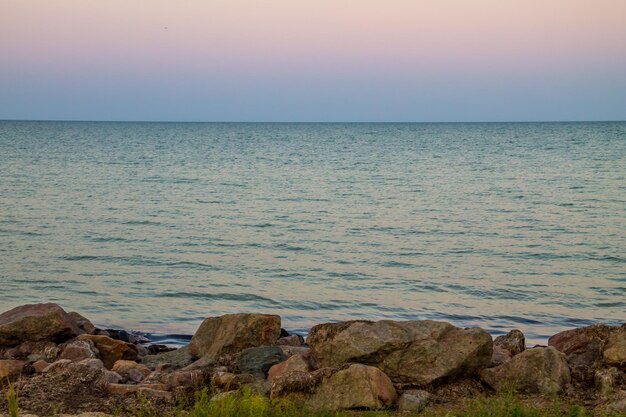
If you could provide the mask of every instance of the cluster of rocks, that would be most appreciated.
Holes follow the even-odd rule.
[[[527,394],[571,395],[580,392],[600,398],[609,409],[626,411],[626,327],[598,325],[561,332],[551,337],[547,345],[527,349],[523,335],[518,329],[494,339],[480,328],[461,329],[445,322],[429,321],[354,321],[321,324],[311,328],[306,340],[282,329],[280,316],[263,314],[235,314],[206,318],[187,346],[169,351],[145,346],[146,340],[121,332],[101,331],[78,313],[67,313],[55,303],[20,306],[0,315],[0,379],[10,378],[18,382],[21,407],[36,413],[79,411],[108,411],[142,397],[167,406],[180,397],[209,386],[214,400],[237,394],[245,387],[258,394],[272,398],[286,398],[311,410],[330,410],[396,408],[400,410],[421,411],[430,402],[445,401],[442,395],[451,386],[468,386],[476,390],[511,391]]]

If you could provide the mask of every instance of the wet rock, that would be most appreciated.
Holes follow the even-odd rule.
[[[52,341],[58,343],[63,342],[78,335],[79,330],[74,320],[60,307],[56,304],[50,303],[45,304],[40,304],[24,305],[5,312],[0,315],[0,346],[16,346],[27,341]]]
[[[189,351],[193,356],[200,357],[206,355],[215,359],[224,354],[236,353],[248,348],[275,344],[280,334],[280,317],[276,315],[256,314],[230,314],[218,317],[210,317],[204,320],[200,327],[192,338],[189,347]]]
[[[13,379],[19,377],[22,373],[23,369],[26,364],[27,363],[22,361],[16,360],[0,360],[0,381],[4,381],[7,379]]]
[[[303,346],[304,344],[304,339],[301,335],[295,334],[291,335],[287,336],[281,337],[276,341],[276,345],[283,346]]]
[[[139,382],[145,379],[151,373],[150,369],[146,366],[133,361],[125,360],[116,361],[111,370],[117,373],[122,377],[122,381],[126,381]]]
[[[268,378],[267,378],[270,382],[275,379],[281,375],[295,371],[300,372],[308,372],[313,370],[314,368],[308,355],[297,354],[292,356],[286,360],[282,362],[276,364],[271,367],[268,372]]]
[[[418,413],[424,410],[431,400],[432,395],[426,391],[422,390],[410,390],[403,393],[399,398],[397,406],[398,406],[398,411],[405,412],[413,412]]]
[[[494,368],[485,369],[481,373],[481,380],[499,392],[513,389],[521,393],[536,394],[559,394],[571,380],[569,368],[564,354],[551,347],[537,347],[523,352],[513,357],[509,362]]]
[[[618,328],[600,324],[564,331],[556,334],[549,338],[548,345],[553,347],[566,355],[567,361],[571,369],[572,379],[588,382],[593,382],[594,372],[602,366],[603,361],[602,352],[607,340],[612,332]]]
[[[250,373],[265,378],[270,368],[274,365],[285,360],[286,357],[281,349],[276,346],[264,346],[245,349],[237,356],[237,365],[240,371],[244,373]]]
[[[507,351],[510,355],[512,357],[524,351],[526,347],[524,334],[518,329],[514,329],[505,335],[499,336],[495,338],[494,343],[494,348],[498,347]]]
[[[614,329],[608,337],[602,353],[604,363],[608,366],[616,367],[626,371],[626,325],[620,328]]]
[[[346,363],[355,362],[378,367],[399,387],[410,387],[423,386],[440,381],[473,374],[489,365],[492,355],[492,338],[486,331],[477,328],[465,329],[458,328],[448,323],[427,320],[423,321],[396,321],[384,320],[379,322],[363,321],[355,321],[336,323],[328,323],[315,326],[311,329],[307,342],[318,366],[336,366]]]
[[[187,347],[183,347],[178,349],[157,354],[144,356],[142,359],[142,363],[149,367],[153,368],[159,364],[169,364],[172,369],[180,369],[192,364],[194,360]]]
[[[613,367],[612,368],[596,370],[594,376],[596,390],[603,396],[608,396],[616,392],[619,386],[624,378],[624,373],[620,371],[617,368]]]
[[[328,378],[323,379],[317,387],[312,395],[307,399],[306,404],[310,409],[333,411],[353,409],[378,409],[391,406],[395,403],[397,396],[390,378],[377,368],[360,364],[353,364],[346,369],[340,370]]]
[[[68,314],[71,319],[75,322],[79,330],[79,334],[91,334],[89,335],[95,334],[96,328],[89,320],[80,314],[76,312],[69,312]]]
[[[97,335],[81,335],[75,340],[87,340],[91,341],[99,352],[100,358],[107,369],[111,369],[117,360],[137,360],[137,350],[135,346],[131,344],[105,336]]]
[[[68,359],[73,362],[77,362],[81,361],[85,359],[91,359],[98,358],[99,352],[96,348],[94,344],[91,340],[73,340],[61,346],[60,350],[61,350],[59,358],[62,359]]]

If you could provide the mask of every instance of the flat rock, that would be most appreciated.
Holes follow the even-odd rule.
[[[536,394],[559,394],[571,380],[570,371],[564,354],[551,347],[537,347],[525,351],[515,356],[509,361],[504,364],[494,368],[484,369],[481,373],[481,380],[499,392],[513,389],[521,393]]]
[[[137,360],[137,350],[134,345],[120,340],[116,340],[106,336],[98,335],[84,335],[78,336],[76,340],[88,340],[92,342],[98,350],[100,358],[107,369],[111,369],[117,360]]]
[[[248,348],[275,344],[280,335],[281,329],[281,323],[280,316],[263,314],[230,314],[217,317],[210,317],[204,320],[192,338],[189,347],[189,351],[194,357],[208,356],[215,359],[224,354],[237,353]]]
[[[377,322],[359,321],[322,324],[312,327],[307,342],[319,367],[337,366],[347,363],[360,363],[377,367],[387,375],[398,387],[417,387],[453,378],[475,374],[490,364],[493,346],[492,338],[487,332],[478,328],[464,329],[458,328],[448,323],[427,320],[423,321],[397,321],[385,320]]]
[[[41,341],[48,340],[56,343],[60,343],[79,335],[79,329],[75,321],[59,306],[53,303],[47,303],[45,304],[33,304],[20,306],[0,314],[0,346],[15,346],[27,341]]]

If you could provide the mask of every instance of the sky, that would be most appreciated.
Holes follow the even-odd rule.
[[[626,120],[626,0],[155,0],[0,0],[0,119],[186,121],[528,121]]]

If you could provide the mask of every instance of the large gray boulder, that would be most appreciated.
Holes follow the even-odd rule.
[[[349,363],[358,363],[375,366],[389,376],[396,386],[402,388],[424,386],[432,383],[457,377],[475,374],[490,364],[493,346],[492,338],[487,332],[478,328],[464,329],[458,328],[448,323],[427,320],[423,321],[396,321],[385,320],[377,322],[363,321],[355,321],[321,324],[312,328],[307,339],[313,356],[320,367],[331,367]]]
[[[281,322],[280,316],[263,314],[230,314],[217,317],[210,317],[204,320],[194,335],[189,345],[189,351],[194,357],[208,356],[215,359],[225,354],[233,354],[248,348],[261,346],[274,345],[280,336]]]
[[[45,304],[33,304],[20,306],[0,314],[0,346],[16,346],[24,342],[31,341],[35,342],[40,341],[52,341],[56,343],[60,343],[79,335],[79,329],[74,319],[59,306],[53,303],[47,303]]]
[[[552,347],[537,347],[525,351],[515,356],[511,360],[500,366],[483,370],[480,375],[483,382],[498,391],[515,390],[520,393],[537,394],[559,394],[571,380],[570,372],[565,355]]]

